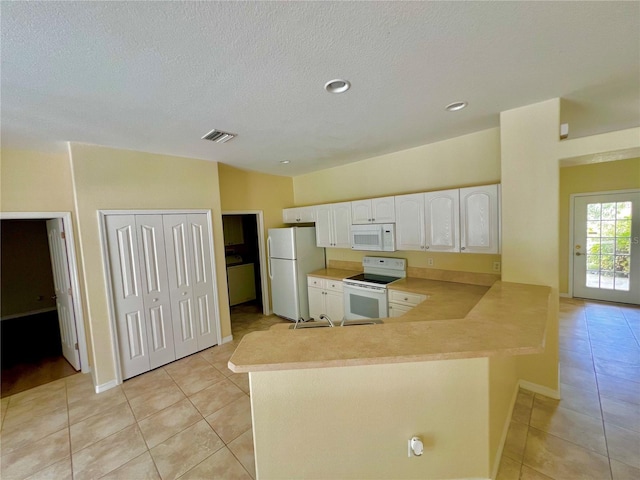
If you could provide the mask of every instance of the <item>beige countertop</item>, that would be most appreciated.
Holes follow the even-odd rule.
[[[254,332],[244,337],[228,363],[233,372],[246,372],[379,364],[538,353],[543,351],[549,304],[550,287],[511,283],[498,281],[490,287],[414,278],[407,278],[390,284],[387,288],[428,295],[427,299],[402,317],[384,319],[384,324],[376,325],[292,330],[282,326],[266,331]],[[356,273],[350,270],[324,269],[310,274],[332,279],[341,279]]]
[[[362,272],[362,270],[357,271],[353,270],[340,269],[334,268],[326,268],[324,269],[320,269],[308,274],[308,276],[312,276],[324,278],[334,280],[343,280],[343,279],[351,276],[356,275]]]

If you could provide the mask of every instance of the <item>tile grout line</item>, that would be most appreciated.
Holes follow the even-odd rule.
[[[604,416],[604,411],[602,406],[602,402],[600,392],[600,387],[598,377],[596,370],[595,359],[593,353],[593,348],[591,338],[591,328],[588,320],[587,309],[585,306],[585,313],[584,311],[586,326],[587,324],[587,333],[589,342],[589,346],[591,355],[593,372],[595,378],[598,401],[600,409],[603,432],[604,437],[610,476],[613,480],[613,471],[611,462],[611,458],[609,450],[608,440],[606,432],[606,426]]]

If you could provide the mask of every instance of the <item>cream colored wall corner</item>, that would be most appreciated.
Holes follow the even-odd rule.
[[[560,106],[560,99],[554,99],[501,113],[502,229],[502,281],[552,286],[552,300],[548,322],[544,354],[518,357],[519,378],[558,391],[558,312],[559,221],[558,214],[559,179],[558,153]]]
[[[348,478],[387,479],[450,478],[490,478],[488,417],[489,403],[489,358],[471,359],[350,367],[250,373],[256,467],[258,478]],[[422,457],[407,458],[407,441],[414,435],[421,436],[426,444]]]
[[[560,247],[559,287],[560,293],[569,293],[569,253],[571,249],[569,242],[572,225],[570,225],[570,195],[578,193],[585,193],[632,189],[640,189],[640,158],[634,158],[605,162],[571,166],[560,168]]]
[[[137,209],[206,209],[212,211],[217,290],[219,304],[221,331],[223,337],[231,334],[222,229],[217,163],[199,160],[115,149],[97,146],[73,143],[70,147],[79,229],[80,255],[84,265],[84,283],[86,287],[86,306],[94,359],[94,373],[96,384],[102,385],[112,381],[116,378],[107,294],[99,228],[98,210]]]
[[[83,280],[83,264],[80,255],[81,247],[78,234],[78,221],[74,198],[71,166],[68,152],[60,153],[46,153],[38,151],[20,150],[5,150],[0,152],[0,207],[3,212],[71,212],[77,256],[77,263],[81,294],[81,300],[83,312],[87,311],[85,291]],[[90,340],[90,326],[85,313],[84,323],[89,362],[93,368],[93,354]]]
[[[293,178],[271,175],[239,169],[223,164],[218,165],[222,211],[262,211],[264,224],[264,239],[268,238],[268,229],[283,227],[282,210],[293,205],[294,201],[293,194]],[[269,291],[271,287],[270,279],[267,279]],[[268,294],[269,302],[272,295]],[[260,247],[266,249],[266,244]]]

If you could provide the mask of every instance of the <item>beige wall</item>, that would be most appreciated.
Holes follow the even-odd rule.
[[[559,174],[558,155],[560,104],[559,98],[501,113],[502,195],[502,281],[552,286],[552,291],[544,354],[524,356],[518,359],[519,377],[524,380],[545,387],[554,392],[558,390],[558,279],[559,254],[558,249],[559,227],[558,208]]]
[[[3,212],[46,212],[50,211],[71,212],[75,210],[74,206],[71,173],[67,154],[51,154],[33,151],[2,150],[0,168],[0,206]]]
[[[296,206],[326,203],[375,197],[494,183],[500,183],[500,130],[495,128],[374,158],[293,178]],[[485,255],[407,251],[401,251],[384,255],[408,259],[408,266],[427,268],[429,258],[433,259],[433,268],[448,270],[493,273],[493,262],[501,259],[500,255]],[[342,249],[327,249],[327,261],[336,260],[360,262],[366,253]]]
[[[560,169],[560,231],[559,250],[560,254],[559,289],[561,293],[567,293],[569,289],[568,281],[569,275],[569,253],[570,249],[569,240],[571,226],[570,221],[570,194],[609,191],[640,188],[640,158],[630,159],[593,164],[564,167]]]
[[[383,365],[250,373],[255,451],[258,478],[364,479],[488,478],[490,474],[489,445],[489,358],[469,359]],[[421,436],[425,444],[425,453],[420,457],[407,458],[407,441],[414,435]]]
[[[94,379],[99,386],[115,379],[115,369],[111,331],[107,307],[107,291],[98,223],[98,210],[130,209],[207,209],[212,211],[217,285],[220,313],[220,320],[223,337],[231,334],[225,268],[217,163],[199,160],[121,150],[82,144],[71,144],[72,165],[78,214],[80,252],[85,268],[84,282],[86,286],[87,314],[93,351]]]

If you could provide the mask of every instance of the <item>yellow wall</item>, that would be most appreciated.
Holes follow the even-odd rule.
[[[69,212],[74,212],[73,192],[70,167],[67,153],[51,154],[33,151],[2,150],[0,168],[0,206],[3,212],[46,212],[50,211]]]
[[[560,168],[560,233],[559,250],[560,254],[559,287],[561,293],[567,293],[569,289],[568,281],[569,275],[569,255],[570,247],[569,242],[570,228],[570,194],[620,190],[640,188],[640,158]]]
[[[293,178],[296,206],[327,203],[358,199],[494,183],[500,183],[500,132],[497,128],[482,131],[448,140],[422,146],[300,176]],[[495,273],[492,269],[494,261],[500,261],[500,255],[484,255],[406,251],[383,254],[392,257],[406,258],[410,267],[428,268],[427,259],[433,259],[432,268],[447,270]],[[342,249],[326,249],[327,261],[334,260],[350,261],[360,263],[365,253]]]
[[[523,356],[518,358],[519,375],[521,379],[545,387],[554,392],[558,389],[558,278],[559,255],[558,248],[559,229],[558,208],[559,174],[558,156],[560,103],[558,98],[501,113],[502,217],[502,281],[546,285],[552,287],[551,313],[548,320],[544,354]]]
[[[258,478],[375,479],[479,478],[488,478],[490,474],[488,418],[489,402],[489,358],[471,359],[350,367],[262,372],[250,373],[255,453]],[[407,458],[407,441],[414,435],[422,437],[425,444],[425,452],[421,457]]]
[[[98,210],[121,209],[208,209],[212,211],[217,285],[222,337],[231,335],[225,267],[217,163],[199,160],[121,150],[82,144],[71,144],[71,161],[75,188],[81,249],[80,253],[85,267],[84,281],[86,288],[87,314],[93,351],[94,373],[96,384],[102,385],[115,379],[115,368],[107,303],[107,291],[98,223]]]

